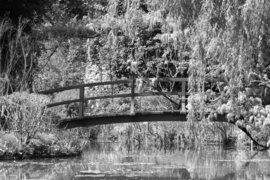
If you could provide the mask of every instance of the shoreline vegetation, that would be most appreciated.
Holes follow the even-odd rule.
[[[17,160],[35,159],[48,158],[67,158],[77,156],[81,156],[88,143],[100,143],[105,142],[104,139],[88,139],[77,136],[77,132],[68,130],[69,132],[60,131],[56,133],[52,133],[48,134],[44,133],[39,133],[32,139],[28,145],[23,144],[18,140],[13,132],[7,133],[0,132],[0,161]],[[195,142],[191,139],[188,138],[184,139],[178,138],[176,135],[175,138],[171,138],[165,135],[160,141],[154,141],[151,137],[147,139],[142,139],[140,143],[136,138],[136,134],[134,137],[129,137],[124,135],[113,141],[107,137],[106,137],[109,143],[118,143],[132,150],[135,149],[153,148],[160,149],[166,149],[168,150],[178,148],[176,149],[181,149],[186,148],[191,149],[203,147],[216,146],[222,146],[229,149],[234,149],[238,148],[243,149],[249,149],[251,145],[247,142],[241,144],[237,141],[236,137],[228,137],[227,141],[226,139],[220,140],[204,140],[200,142]],[[60,136],[59,133],[64,133]]]
[[[84,149],[88,143],[104,143],[102,142],[94,142],[91,140],[86,140],[80,139],[82,140],[75,142],[78,144],[72,146],[68,145],[64,146],[60,145],[60,143],[52,145],[46,144],[39,139],[33,139],[30,145],[26,145],[22,146],[17,142],[11,142],[11,138],[5,145],[1,145],[0,150],[0,161],[19,160],[41,159],[46,158],[68,158],[82,155]],[[186,148],[191,149],[195,149],[201,147],[222,146],[226,149],[235,149],[240,147],[237,146],[235,141],[232,140],[229,142],[209,141],[198,144],[195,145],[193,142],[167,142],[161,146],[151,144],[147,146],[146,144],[142,145],[134,144],[126,144],[122,142],[108,142],[111,143],[118,143],[132,150],[139,149],[150,148],[170,150],[171,149],[184,149]],[[242,145],[240,149],[250,149],[250,144]],[[7,136],[11,137],[9,133]],[[2,137],[0,141],[4,140]]]
[[[56,127],[57,123],[56,121],[52,121],[51,117],[52,111],[48,110],[46,107],[49,101],[48,97],[32,93],[24,92],[17,92],[7,96],[0,96],[0,104],[1,110],[0,123],[0,160],[25,159],[48,157],[63,157],[80,155],[86,142],[83,138],[78,138],[77,131],[75,130],[61,130]]]
[[[26,159],[47,158],[65,157],[78,156],[82,154],[83,148],[86,143],[86,141],[82,139],[59,139],[62,137],[57,137],[52,134],[38,133],[36,137],[32,139],[29,144],[23,144],[17,139],[13,132],[9,133],[1,133],[0,141],[1,145],[0,146],[0,161],[7,160],[22,160]]]

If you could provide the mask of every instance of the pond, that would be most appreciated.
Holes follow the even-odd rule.
[[[21,179],[42,180],[86,180],[90,179],[101,180],[101,179],[122,180],[180,179],[207,179],[216,180],[249,179],[270,179],[270,153],[266,151],[262,152],[243,150],[228,150],[218,147],[213,146],[196,149],[179,149],[175,147],[168,150],[163,148],[159,149],[151,148],[152,149],[130,150],[116,143],[105,143],[101,144],[90,144],[81,157],[77,157],[61,159],[47,159],[16,161],[5,161],[0,162],[0,180],[17,180]]]

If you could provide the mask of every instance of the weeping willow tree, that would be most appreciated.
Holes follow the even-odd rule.
[[[269,36],[269,15],[270,3],[267,1],[244,0],[232,1],[204,1],[197,20],[193,27],[193,32],[191,36],[192,54],[190,62],[189,75],[189,89],[192,94],[189,99],[190,107],[190,118],[194,119],[194,115],[198,112],[202,115],[210,113],[209,119],[217,118],[217,114],[226,114],[229,123],[234,124],[247,134],[255,143],[263,147],[268,145],[258,144],[257,139],[268,141],[270,120],[268,84],[269,82],[269,68],[270,62],[268,50],[269,48],[268,40]],[[206,91],[205,84],[209,82],[219,90],[215,92],[213,87]]]
[[[228,122],[234,124],[244,132],[259,146],[266,147],[269,145],[269,127],[270,123],[269,98],[269,68],[270,62],[269,55],[269,20],[270,16],[269,12],[270,4],[268,1],[244,0],[238,0],[234,1],[226,0],[213,1],[206,0],[201,1],[199,13],[195,8],[192,15],[193,19],[189,21],[191,31],[188,43],[191,48],[190,52],[189,71],[189,90],[191,94],[189,98],[189,119],[194,120],[204,118],[212,120],[216,118],[218,114],[226,114]],[[176,17],[184,11],[180,8]],[[259,140],[267,145],[259,144]],[[210,88],[205,86],[210,83]]]
[[[269,146],[270,110],[270,80],[269,67],[270,63],[269,42],[270,2],[262,0],[152,0],[109,0],[107,14],[102,17],[98,26],[102,31],[100,52],[109,54],[105,59],[110,62],[116,77],[129,76],[130,70],[130,64],[135,63],[137,69],[136,75],[150,78],[167,77],[182,77],[184,70],[188,71],[189,80],[188,84],[190,95],[188,104],[189,112],[188,117],[190,121],[203,120],[213,120],[220,114],[225,114],[229,123],[234,124],[249,136],[258,145],[265,147]]]

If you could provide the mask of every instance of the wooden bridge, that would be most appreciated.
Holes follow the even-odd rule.
[[[187,112],[186,107],[188,94],[187,89],[187,78],[163,78],[157,79],[157,82],[169,82],[173,83],[177,82],[181,84],[180,89],[182,90],[179,92],[163,92],[154,87],[155,91],[147,92],[136,93],[135,90],[136,85],[135,84],[136,80],[133,76],[132,79],[122,80],[116,81],[98,82],[73,86],[66,87],[43,91],[39,92],[41,94],[46,94],[46,95],[74,89],[79,89],[79,98],[74,100],[70,100],[59,102],[49,104],[48,107],[51,107],[69,104],[72,103],[79,103],[79,108],[78,117],[74,118],[60,120],[59,125],[60,128],[70,128],[92,126],[96,125],[109,124],[119,123],[136,122],[146,122],[169,121],[187,121]],[[130,113],[120,113],[101,115],[92,115],[90,116],[84,115],[85,103],[90,100],[102,99],[111,98],[124,98],[128,97],[131,98]],[[172,95],[179,95],[179,105],[180,109],[172,111],[161,111],[143,112],[139,112],[135,110],[135,97],[157,96],[161,96],[161,95],[165,96]],[[131,92],[127,94],[120,94],[110,95],[91,97],[85,97],[85,88],[90,88],[95,86],[114,85],[118,85],[121,84],[131,84]],[[219,115],[217,121],[222,122],[227,122],[225,116]],[[149,79],[144,79],[144,81],[149,83]]]

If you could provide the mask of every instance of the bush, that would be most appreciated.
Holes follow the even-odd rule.
[[[45,120],[45,116],[47,111],[46,106],[49,102],[49,98],[47,96],[24,92],[17,92],[7,96],[0,96],[0,105],[4,111],[3,115],[4,113],[5,122],[7,125],[7,130],[13,131],[16,137],[21,140],[21,143],[28,144],[32,138],[34,138],[38,130],[40,131],[44,128],[46,123]]]
[[[56,143],[58,140],[55,136],[56,135],[54,135],[50,133],[51,134],[43,133],[37,133],[36,135],[36,139],[37,139],[42,143],[45,145],[49,145],[50,146]]]
[[[13,151],[13,152],[17,149],[19,148],[19,140],[15,135],[14,133],[9,133],[11,134],[1,134],[0,139],[0,149],[4,151],[9,150],[9,151]]]

